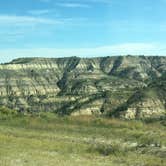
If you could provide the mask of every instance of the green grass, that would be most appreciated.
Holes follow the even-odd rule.
[[[83,116],[73,117],[59,117],[54,114],[48,113],[49,114],[42,113],[39,115],[32,116],[28,115],[26,116],[14,115],[12,118],[7,116],[0,118],[0,166],[56,166],[54,165],[63,166],[80,166],[84,165],[89,166],[97,165],[106,166],[138,166],[142,165],[149,166],[164,166],[166,162],[165,156],[166,154],[166,140],[165,125],[160,121],[153,122],[131,121],[126,121],[115,119],[108,119],[104,118]]]

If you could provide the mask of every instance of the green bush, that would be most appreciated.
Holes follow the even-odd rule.
[[[101,155],[105,156],[114,155],[118,155],[123,152],[123,151],[118,144],[114,144],[110,145],[110,144],[99,143],[96,143],[92,144],[88,150],[88,152],[93,153],[97,152],[98,153]]]
[[[0,107],[0,119],[4,119],[16,116],[17,114],[18,116],[18,112],[16,110],[10,109],[6,107]]]

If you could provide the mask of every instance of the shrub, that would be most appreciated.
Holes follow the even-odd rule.
[[[17,115],[18,113],[16,110],[10,109],[6,107],[0,107],[0,117],[1,119],[5,119],[9,117],[13,117]]]
[[[88,152],[93,153],[91,152],[95,153],[96,152],[104,156],[115,155],[117,155],[123,152],[123,151],[118,144],[114,144],[110,145],[110,144],[99,143],[96,143],[92,144],[88,150]]]

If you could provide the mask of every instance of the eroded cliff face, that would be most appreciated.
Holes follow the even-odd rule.
[[[149,83],[145,88],[137,90],[127,101],[118,107],[117,108],[117,112],[115,109],[116,114],[118,114],[118,116],[129,119],[142,118],[154,118],[165,117],[166,115],[166,73],[164,73],[161,77],[157,78]],[[118,111],[119,109],[119,113]]]
[[[124,111],[121,115],[121,117],[128,119],[143,118],[141,119],[146,118],[158,118],[165,115],[166,111],[163,103],[158,99],[147,99],[149,100],[138,102],[140,103],[133,104],[133,105],[128,107],[126,111]]]
[[[160,57],[128,56],[122,57],[113,57],[91,58],[90,59],[73,57],[69,58],[48,59],[44,58],[26,58],[13,60],[11,63],[0,65],[0,105],[1,105],[16,109],[20,111],[53,111],[62,114],[70,114],[74,115],[83,114],[110,114],[110,112],[114,112],[119,106],[128,101],[131,96],[140,88],[147,87],[150,81],[160,77],[166,72],[166,57]],[[138,117],[144,117],[146,113],[150,116],[155,112],[160,115],[161,113],[165,112],[165,106],[160,103],[149,99],[149,101],[129,106],[126,111],[123,112],[123,116],[128,118],[129,116]],[[129,114],[130,111],[133,115]],[[153,109],[155,106],[157,109]]]

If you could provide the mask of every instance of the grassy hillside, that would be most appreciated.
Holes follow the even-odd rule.
[[[0,116],[0,166],[55,166],[53,165],[61,166],[81,166],[86,165],[93,166],[125,166],[129,165],[140,166],[164,166],[166,163],[165,154],[166,156],[166,132],[165,134],[166,125],[164,120],[156,121],[125,121],[114,119],[107,119],[89,116],[65,117],[58,117],[51,113],[41,113],[37,115],[30,115],[24,116],[11,113],[11,116]]]

